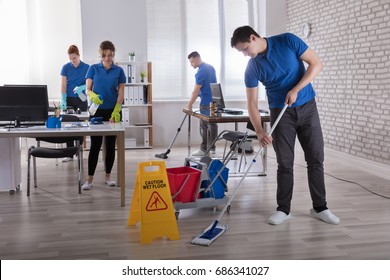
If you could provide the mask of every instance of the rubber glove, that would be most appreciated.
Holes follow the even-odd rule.
[[[96,104],[98,105],[103,104],[103,100],[99,97],[101,96],[92,91],[89,91],[89,96],[91,101]]]
[[[120,122],[120,114],[121,108],[122,110],[121,104],[117,103],[116,104],[112,113],[111,116],[110,120],[112,120],[117,123],[118,122]]]
[[[66,98],[67,100],[67,94],[65,93],[61,93],[61,99],[60,106],[61,110],[65,111],[67,108],[67,103]]]
[[[85,92],[86,87],[85,83],[84,85],[79,85],[81,86],[75,87],[76,88],[72,91],[76,94],[78,94],[78,95],[83,93],[84,90]]]

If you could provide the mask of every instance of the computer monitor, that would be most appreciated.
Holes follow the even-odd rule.
[[[3,86],[0,86],[0,123],[3,125],[11,125],[15,127],[18,127],[22,125],[28,126],[29,125],[42,124],[48,119],[48,94],[46,85],[7,85]]]
[[[212,102],[214,102],[217,109],[217,111],[223,111],[223,110],[225,107],[224,99],[223,96],[221,86],[219,83],[210,83],[210,85],[212,96]]]

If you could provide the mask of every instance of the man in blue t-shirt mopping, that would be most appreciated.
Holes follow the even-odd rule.
[[[250,26],[242,26],[235,30],[231,39],[231,46],[250,58],[245,73],[245,83],[249,116],[261,145],[265,147],[272,143],[275,150],[278,164],[277,175],[277,210],[268,220],[269,224],[278,225],[291,218],[290,210],[293,191],[294,178],[293,173],[295,139],[298,138],[304,152],[307,166],[309,188],[313,207],[310,211],[310,215],[330,224],[339,224],[340,220],[327,207],[323,168],[324,154],[324,144],[321,126],[315,99],[315,93],[311,82],[321,71],[324,65],[314,51],[308,47],[304,41],[289,32],[267,38],[260,37]],[[289,105],[274,132],[272,137],[263,130],[261,123],[261,119],[258,109],[258,84],[259,80],[265,87],[271,114],[271,125],[274,122],[285,104]],[[306,70],[303,61],[309,65]]]

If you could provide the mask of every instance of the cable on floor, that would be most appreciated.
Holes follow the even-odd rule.
[[[364,189],[372,194],[376,195],[383,198],[390,199],[390,197],[388,196],[383,195],[375,192],[371,190],[357,182],[341,178],[334,175],[330,174],[326,172],[323,173],[328,176],[343,182],[345,182],[357,185]],[[293,164],[295,165],[306,169],[307,167],[303,165],[295,163]],[[277,158],[268,156],[270,158],[272,158],[276,160],[276,159]]]

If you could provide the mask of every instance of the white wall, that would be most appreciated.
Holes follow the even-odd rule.
[[[324,64],[324,69],[314,81],[313,85],[317,94],[317,101],[323,126],[324,139],[326,146],[341,152],[382,163],[390,164],[390,101],[389,97],[390,87],[390,74],[389,70],[390,62],[390,20],[390,1],[372,0],[361,0],[351,1],[347,0],[331,1],[292,0],[287,2],[287,8],[288,30],[301,36],[301,27],[303,23],[308,22],[312,24],[312,34],[304,40],[316,51]]]
[[[265,11],[266,11],[264,16],[266,20],[266,36],[270,36],[286,32],[286,0],[274,0],[270,1],[265,1]]]
[[[113,42],[116,48],[116,61],[124,60],[128,60],[128,52],[135,51],[137,61],[145,61],[147,58],[147,39],[146,2],[143,0],[112,0],[108,1],[102,0],[80,0],[81,4],[81,11],[83,50],[83,55],[85,62],[90,63],[100,61],[98,51],[100,43],[105,40],[109,40]]]

